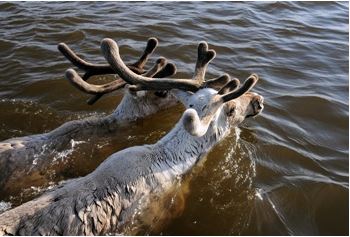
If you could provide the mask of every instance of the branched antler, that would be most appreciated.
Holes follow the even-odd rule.
[[[245,93],[251,89],[256,84],[259,79],[258,75],[256,74],[251,74],[245,81],[241,87],[236,86],[236,88],[228,93],[222,95],[221,98],[223,102],[226,102],[234,99],[237,98]]]
[[[206,70],[209,63],[216,55],[214,50],[209,50],[207,42],[200,42],[198,46],[198,55],[194,75],[192,79],[179,79],[163,78],[160,80],[150,78],[142,75],[138,75],[128,68],[124,63],[121,58],[119,54],[119,48],[116,42],[111,39],[104,39],[101,44],[101,49],[103,54],[108,62],[118,75],[124,80],[134,86],[130,86],[129,88],[136,91],[141,90],[162,90],[179,89],[194,92],[202,88],[207,87],[210,85],[220,84],[223,85],[229,81],[229,76],[226,74],[218,78],[207,81],[204,80]]]
[[[216,54],[214,50],[208,48],[207,42],[200,42],[198,46],[198,52],[196,64],[192,79],[177,79],[167,78],[177,72],[175,67],[172,63],[167,63],[165,58],[158,59],[155,65],[149,70],[139,75],[141,71],[134,70],[134,68],[143,68],[149,55],[153,51],[157,41],[149,40],[146,49],[141,57],[136,63],[126,66],[120,57],[118,44],[110,39],[104,39],[101,44],[102,52],[110,66],[104,65],[97,65],[86,62],[75,55],[72,51],[64,50],[65,54],[70,55],[68,58],[74,65],[80,65],[78,66],[87,72],[82,78],[72,69],[66,70],[66,78],[77,88],[87,93],[96,95],[87,103],[91,104],[93,103],[104,94],[105,94],[123,87],[126,83],[130,84],[129,91],[149,90],[164,91],[172,89],[179,89],[194,92],[202,88],[209,87],[213,87],[219,90],[230,81],[230,77],[226,74],[214,79],[205,80],[205,75],[209,62],[214,58]],[[84,79],[96,73],[111,73],[111,69],[120,76],[124,80],[118,80],[101,85],[94,85],[86,82]]]
[[[226,73],[221,76],[216,78],[210,79],[209,79],[205,81],[206,87],[215,88],[213,89],[219,90],[225,85],[231,81],[230,76]]]
[[[74,65],[85,72],[82,78],[86,80],[90,77],[95,75],[114,74],[114,70],[111,68],[109,64],[95,64],[87,62],[78,56],[64,43],[59,43],[58,48],[59,51]],[[158,39],[151,37],[153,38],[149,38],[145,49],[142,55],[135,63],[126,65],[128,68],[138,74],[142,74],[145,73],[144,67],[149,57],[154,51],[158,44]]]
[[[115,74],[115,71],[107,64],[94,64],[87,62],[78,56],[64,43],[60,43],[58,46],[59,51],[74,65],[85,72],[82,78],[72,69],[69,69],[69,72],[66,73],[66,77],[71,81],[74,86],[83,91],[95,95],[88,100],[88,104],[94,104],[97,100],[101,98],[103,94],[116,90],[122,87],[126,84],[124,80],[118,79],[112,83],[108,83],[99,87],[97,91],[101,91],[99,93],[93,92],[89,87],[90,83],[83,83],[92,76],[97,75],[111,74]],[[155,76],[159,77],[170,76],[176,73],[176,68],[174,64],[169,63],[167,64],[164,58],[159,59],[154,66],[149,70],[145,72],[144,67],[149,57],[154,51],[158,44],[158,40],[155,38],[150,38],[147,43],[147,45],[143,53],[139,59],[135,63],[127,65],[129,69],[138,74],[143,74],[148,77],[152,77]],[[106,90],[102,89],[105,88]]]
[[[127,82],[121,79],[116,80],[102,85],[97,85],[91,84],[82,79],[77,72],[73,69],[68,69],[65,74],[66,77],[72,84],[74,86],[80,90],[85,92],[89,94],[98,95],[102,95],[116,90],[122,87],[124,87]],[[168,76],[173,75],[176,71],[175,65],[171,63],[167,63],[167,61],[165,58],[161,58],[156,61],[154,66],[142,75],[151,77],[157,75],[163,75]]]
[[[223,86],[218,92],[219,95],[223,95],[232,91],[238,88],[240,84],[240,81],[237,79],[235,78],[233,79]]]

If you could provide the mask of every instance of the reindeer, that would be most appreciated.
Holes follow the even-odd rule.
[[[12,189],[14,184],[25,177],[31,172],[39,172],[48,167],[53,160],[48,158],[52,151],[58,151],[67,149],[72,147],[72,141],[114,132],[121,126],[137,119],[143,118],[165,108],[173,106],[178,102],[174,96],[166,90],[145,91],[133,92],[126,89],[123,97],[120,103],[113,113],[104,117],[92,117],[81,120],[70,121],[47,133],[9,139],[0,143],[0,191],[8,191]],[[60,43],[58,46],[59,51],[74,65],[85,72],[82,77],[73,69],[67,70],[66,77],[75,87],[84,92],[93,95],[88,101],[88,104],[93,104],[106,94],[127,86],[127,82],[119,78],[109,83],[98,85],[90,84],[86,81],[94,75],[116,74],[115,70],[108,64],[94,64],[86,61],[79,57],[65,43]],[[172,63],[168,63],[167,59],[160,57],[151,69],[145,70],[144,68],[150,56],[154,51],[158,44],[158,40],[153,37],[148,40],[147,45],[139,59],[134,63],[126,65],[131,70],[135,73],[150,78],[154,77],[161,80],[162,78],[171,76],[176,73],[176,66]],[[206,82],[210,86],[217,87],[226,83],[229,79],[227,75],[224,75]],[[32,185],[29,180],[26,184]],[[131,81],[128,85],[132,85]]]
[[[257,82],[259,76],[252,74],[241,87],[237,79],[231,80],[219,90],[208,88],[204,78],[207,65],[215,55],[215,50],[208,50],[208,46],[204,41],[199,44],[198,57],[193,80],[189,79],[177,79],[165,78],[156,83],[156,79],[138,75],[130,70],[120,58],[118,45],[112,39],[104,39],[101,44],[103,54],[113,69],[127,82],[133,84],[130,88],[133,92],[141,90],[167,90],[174,94],[187,108],[179,121],[172,130],[155,144],[131,147],[113,154],[98,166],[95,171],[86,176],[69,181],[64,185],[33,200],[0,215],[0,234],[31,235],[98,235],[112,233],[121,233],[126,226],[132,222],[136,212],[141,212],[151,204],[152,197],[159,195],[169,190],[177,179],[189,171],[199,161],[236,126],[242,122],[245,118],[257,116],[263,109],[263,97],[255,93],[248,92]],[[75,74],[72,70],[67,70],[68,76]]]

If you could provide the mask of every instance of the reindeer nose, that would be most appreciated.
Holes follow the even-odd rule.
[[[256,105],[257,110],[260,111],[264,108],[263,103],[264,105],[264,98],[261,96],[259,96],[256,101],[257,102]]]
[[[263,100],[261,99],[257,99],[259,100],[255,100],[253,107],[254,111],[256,114],[260,113],[263,109],[264,108],[263,104]]]

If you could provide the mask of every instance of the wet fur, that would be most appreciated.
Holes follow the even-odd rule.
[[[7,189],[9,185],[15,181],[24,177],[33,167],[33,163],[36,158],[36,163],[35,168],[38,170],[44,169],[53,161],[47,157],[54,151],[60,151],[69,149],[73,140],[80,140],[109,133],[114,132],[121,126],[125,125],[129,122],[142,118],[155,113],[160,110],[176,104],[177,100],[170,94],[166,97],[160,98],[152,92],[147,92],[143,91],[137,92],[137,95],[132,95],[126,90],[121,102],[112,114],[104,117],[92,117],[80,120],[69,121],[59,127],[48,133],[33,135],[10,139],[0,142],[0,191]]]
[[[186,173],[225,136],[229,133],[231,127],[236,126],[243,121],[247,114],[251,113],[249,104],[251,99],[249,94],[236,99],[235,103],[242,103],[243,108],[233,116],[227,116],[224,107],[230,105],[226,104],[216,110],[204,136],[199,137],[190,135],[185,128],[186,118],[186,112],[173,129],[156,144],[132,147],[113,154],[102,163],[95,171],[84,177],[70,181],[66,184],[36,199],[4,213],[0,215],[0,234],[33,235],[98,235],[110,233],[121,233],[127,224],[131,222],[136,213],[149,205],[151,195],[160,195],[170,189],[178,177]],[[182,100],[188,108],[189,104],[198,112],[200,119],[211,111],[202,108],[214,98],[217,91],[210,89],[202,89],[194,95],[186,95]]]

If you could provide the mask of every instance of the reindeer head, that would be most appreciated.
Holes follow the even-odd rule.
[[[245,120],[245,118],[254,117],[260,113],[263,109],[263,97],[255,93],[247,92],[249,90],[254,86],[258,79],[257,75],[253,73],[245,82],[242,87],[239,88],[239,81],[235,79],[229,82],[218,91],[208,88],[199,90],[195,93],[175,91],[177,96],[187,109],[183,114],[182,121],[185,128],[192,136],[202,136],[207,133],[208,129],[210,126],[215,129],[220,128],[226,131],[231,127],[236,126]]]

